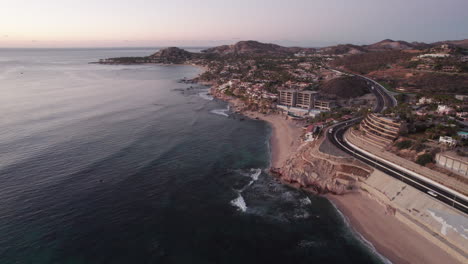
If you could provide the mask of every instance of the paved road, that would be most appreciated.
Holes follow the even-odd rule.
[[[334,126],[330,133],[327,133],[328,140],[338,148],[367,164],[403,182],[444,203],[457,209],[466,214],[468,214],[468,201],[467,197],[439,184],[432,181],[424,177],[420,177],[389,164],[381,159],[360,151],[352,146],[344,139],[344,135],[347,129],[355,124],[360,122],[363,118],[357,118],[349,121],[342,122]],[[381,112],[388,107],[396,106],[397,102],[393,96],[389,95],[385,88],[376,82],[364,76],[359,76],[365,79],[370,83],[371,89],[377,99],[377,103],[374,109],[374,112]]]

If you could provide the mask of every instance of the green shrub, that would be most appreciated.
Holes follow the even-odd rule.
[[[401,141],[396,144],[397,148],[401,150],[402,149],[406,149],[410,148],[413,144],[414,143],[410,140],[404,140],[402,141]]]
[[[425,154],[419,155],[416,161],[419,165],[425,166],[427,164],[432,162],[433,160],[432,155],[427,153]]]

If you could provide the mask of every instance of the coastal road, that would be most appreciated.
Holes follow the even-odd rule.
[[[347,129],[360,122],[363,118],[356,118],[354,119],[339,123],[333,127],[332,133],[326,133],[327,139],[334,145],[341,150],[359,160],[419,190],[427,195],[444,203],[468,215],[468,200],[466,196],[424,177],[397,166],[381,158],[376,157],[371,154],[356,148],[345,139],[344,135]],[[372,86],[371,90],[378,100],[373,112],[382,112],[388,107],[396,106],[397,102],[394,97],[389,94],[383,86],[372,80],[366,77],[357,75],[367,81]]]

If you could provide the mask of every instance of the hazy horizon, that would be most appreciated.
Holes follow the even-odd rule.
[[[286,3],[280,0],[234,1],[221,1],[207,0],[200,3],[192,0],[154,1],[150,3],[142,0],[128,1],[124,0],[82,1],[70,0],[26,1],[0,0],[3,4],[0,13],[0,47],[7,48],[87,48],[110,47],[207,47],[234,43],[241,40],[254,40],[288,46],[319,47],[338,44],[368,44],[387,39],[424,42],[434,42],[446,40],[468,39],[468,17],[465,12],[468,8],[468,1],[458,0],[439,1],[435,0],[392,1],[360,0],[351,1],[337,0],[326,1],[322,0],[313,1],[297,0]]]

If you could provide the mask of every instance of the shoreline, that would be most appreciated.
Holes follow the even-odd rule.
[[[371,243],[377,252],[389,260],[393,263],[401,263],[405,264],[418,263],[436,264],[441,263],[461,263],[455,258],[411,228],[386,211],[386,208],[374,200],[362,193],[353,193],[340,196],[334,195],[325,195],[326,198],[346,217],[354,231]]]
[[[266,115],[257,112],[248,111],[241,113],[245,116],[254,119],[258,119],[268,123],[271,128],[271,134],[269,139],[271,156],[270,165],[271,168],[281,168],[284,164],[296,151],[300,145],[300,137],[302,133],[301,127],[288,120],[285,115],[277,114],[270,114]]]

